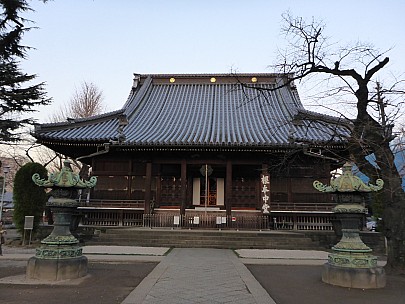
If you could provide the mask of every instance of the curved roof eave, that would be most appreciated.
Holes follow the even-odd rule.
[[[122,138],[125,146],[140,147],[196,147],[240,149],[254,149],[295,148],[294,140],[299,138],[303,142],[321,143],[334,136],[322,130],[322,126],[304,130],[306,121],[322,119],[324,123],[339,125],[341,119],[305,110],[300,102],[298,94],[294,88],[284,87],[276,92],[272,90],[275,80],[285,75],[270,73],[251,73],[247,74],[161,74],[139,75],[144,81],[135,84],[129,97],[123,108],[119,110],[87,118],[71,119],[66,122],[36,125],[34,136],[39,140],[70,145],[76,143],[108,143]],[[201,77],[223,77],[267,76],[273,78],[256,85],[266,92],[259,92],[252,87],[239,90],[229,83],[219,81],[215,83]],[[170,83],[168,76],[190,78],[186,81]],[[164,81],[153,82],[153,77],[164,78]]]
[[[53,123],[35,124],[35,129],[37,130],[50,129],[57,129],[67,127],[73,127],[82,125],[91,124],[101,121],[104,121],[117,118],[124,113],[124,109],[119,109],[119,110],[84,118],[69,118],[65,121]]]

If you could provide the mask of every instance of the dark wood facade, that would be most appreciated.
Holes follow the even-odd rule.
[[[285,155],[231,152],[225,153],[203,153],[195,154],[183,152],[181,157],[175,154],[171,158],[169,152],[162,156],[157,152],[134,152],[112,157],[100,156],[92,159],[93,175],[98,176],[98,183],[91,195],[91,202],[103,201],[105,206],[110,205],[137,208],[145,213],[149,213],[167,209],[178,210],[182,215],[188,209],[201,210],[224,210],[228,216],[235,210],[261,211],[262,203],[260,199],[260,173],[269,172],[271,186],[270,205],[272,211],[291,210],[330,210],[330,197],[315,190],[312,185],[315,178],[326,181],[330,179],[330,163],[324,160],[304,155],[294,155],[294,160],[287,161],[283,166],[279,158]],[[210,174],[208,179],[204,175],[205,166],[209,168]]]

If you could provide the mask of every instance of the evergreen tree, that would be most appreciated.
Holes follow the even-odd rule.
[[[34,216],[34,232],[38,228],[41,216],[44,210],[47,199],[47,196],[44,188],[37,186],[32,180],[32,174],[38,173],[41,178],[47,178],[47,170],[41,165],[37,163],[27,163],[18,170],[15,176],[13,193],[14,209],[13,220],[17,229],[21,234],[24,230],[24,226],[25,216]]]
[[[29,75],[23,72],[19,68],[19,59],[26,59],[26,51],[31,48],[20,44],[23,34],[31,29],[30,27],[25,27],[24,23],[31,22],[20,15],[23,12],[31,10],[28,5],[26,0],[0,0],[0,105],[0,142],[18,140],[19,136],[14,132],[23,126],[34,122],[33,118],[23,118],[19,115],[29,112],[35,111],[34,107],[38,105],[45,105],[49,103],[50,99],[46,97],[46,93],[44,90],[44,83],[34,84],[30,83],[36,78],[36,75]]]

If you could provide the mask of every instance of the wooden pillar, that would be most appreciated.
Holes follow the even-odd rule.
[[[133,184],[132,184],[133,164],[132,159],[129,160],[128,169],[128,176],[127,199],[130,200],[131,200],[132,197],[131,196]]]
[[[290,176],[287,179],[287,189],[288,193],[287,191],[288,197],[288,203],[291,204],[293,200],[292,193],[292,180]]]
[[[84,198],[86,202],[86,205],[88,205],[88,199],[91,199],[94,194],[95,188],[95,187],[88,189],[88,193],[86,198]],[[91,160],[91,165],[92,171],[93,173],[95,169],[96,171],[95,165],[96,167],[96,161],[94,157]],[[93,175],[93,174],[94,173],[90,174]]]
[[[232,162],[229,160],[227,160],[226,165],[226,170],[225,195],[225,200],[226,212],[227,216],[231,216],[232,204]]]
[[[161,166],[159,163],[158,168],[158,174],[156,182],[156,203],[155,201],[156,206],[160,206],[161,202]]]
[[[180,212],[183,216],[185,213],[187,198],[187,165],[186,160],[183,159],[181,163],[181,203]]]
[[[152,163],[148,162],[146,165],[146,170],[145,189],[145,195],[144,200],[145,198],[144,208],[144,212],[145,214],[149,214],[151,210],[150,211],[151,195],[151,190],[152,170]]]

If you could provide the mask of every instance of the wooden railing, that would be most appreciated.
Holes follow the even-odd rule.
[[[270,229],[269,220],[269,216],[249,216],[245,215],[241,216],[225,216],[210,214],[205,214],[188,215],[179,215],[157,214],[149,214],[144,216],[144,226],[152,228],[169,227],[195,229],[236,229],[259,230],[263,230]]]
[[[272,213],[271,218],[272,228],[276,230],[333,230],[332,222],[335,217],[334,213],[318,214],[306,214],[304,213],[300,214],[294,213],[290,214],[276,213]]]
[[[332,208],[337,204],[333,203],[308,203],[286,202],[271,202],[270,204],[272,212],[273,211],[309,211],[328,212],[332,210]]]
[[[113,210],[91,209],[81,209],[82,216],[81,218],[81,222],[83,226],[94,226],[107,227],[112,226],[135,227],[143,227],[143,212],[139,212],[127,210]]]
[[[334,203],[326,203],[322,202],[318,203],[309,202],[311,203],[291,202],[271,202],[271,211],[311,211],[326,212],[330,212],[336,204]],[[82,201],[82,207],[107,208],[137,208],[139,209],[144,208],[144,200],[123,200],[93,199],[87,202]],[[236,208],[240,206],[235,206]]]
[[[106,200],[100,199],[92,199],[88,201],[81,201],[81,206],[84,207],[105,208],[144,208],[144,200],[112,200],[104,199]]]
[[[242,214],[237,214],[230,216],[218,214],[213,214],[197,213],[182,215],[174,213],[144,214],[140,211],[132,210],[81,209],[83,226],[95,226],[104,227],[119,226],[126,227],[173,228],[204,229],[209,229],[264,230],[268,229],[275,230],[332,230],[332,220],[335,218],[333,213],[319,214],[321,213],[295,214],[272,213],[271,216],[256,214],[252,215]]]

